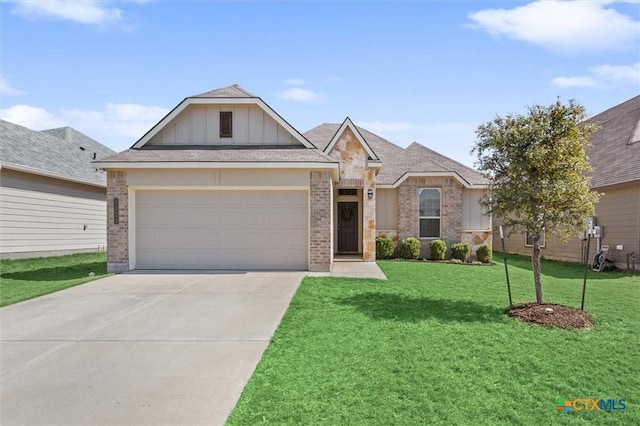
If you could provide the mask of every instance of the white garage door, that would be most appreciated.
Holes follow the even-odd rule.
[[[308,204],[306,191],[162,191],[142,190],[136,192],[136,269],[308,269]]]

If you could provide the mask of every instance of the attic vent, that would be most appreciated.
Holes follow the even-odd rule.
[[[94,151],[92,158],[93,156],[93,160],[96,160],[97,155]]]
[[[220,138],[232,138],[232,111],[220,111]]]

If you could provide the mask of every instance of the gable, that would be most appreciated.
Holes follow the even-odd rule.
[[[152,137],[145,145],[210,145],[214,146],[243,145],[260,145],[299,146],[300,143],[289,130],[279,123],[257,105],[233,104],[226,104],[222,105],[189,105]],[[220,137],[220,112],[232,112],[232,137]]]
[[[356,144],[360,145],[360,148],[366,152],[368,160],[379,161],[378,155],[376,155],[360,133],[348,116],[338,129],[324,150],[325,153],[330,154],[336,149],[336,145],[339,141],[343,140],[345,136],[354,141],[350,146],[351,149],[357,150]]]

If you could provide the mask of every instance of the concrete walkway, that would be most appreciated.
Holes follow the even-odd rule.
[[[334,261],[331,272],[317,272],[309,273],[308,276],[315,277],[321,277],[326,276],[335,277],[358,278],[387,280],[387,278],[376,262],[364,262],[360,260],[346,259],[344,260],[338,260]]]
[[[246,383],[253,372],[306,272],[240,273],[189,273],[166,274],[133,273],[117,275],[0,309],[0,425],[222,425],[233,409]]]

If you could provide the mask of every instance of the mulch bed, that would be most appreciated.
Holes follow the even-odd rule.
[[[565,306],[552,304],[527,303],[523,304],[515,305],[507,311],[509,315],[521,321],[529,322],[547,326],[569,329],[591,329],[593,325],[593,321],[589,313]]]

